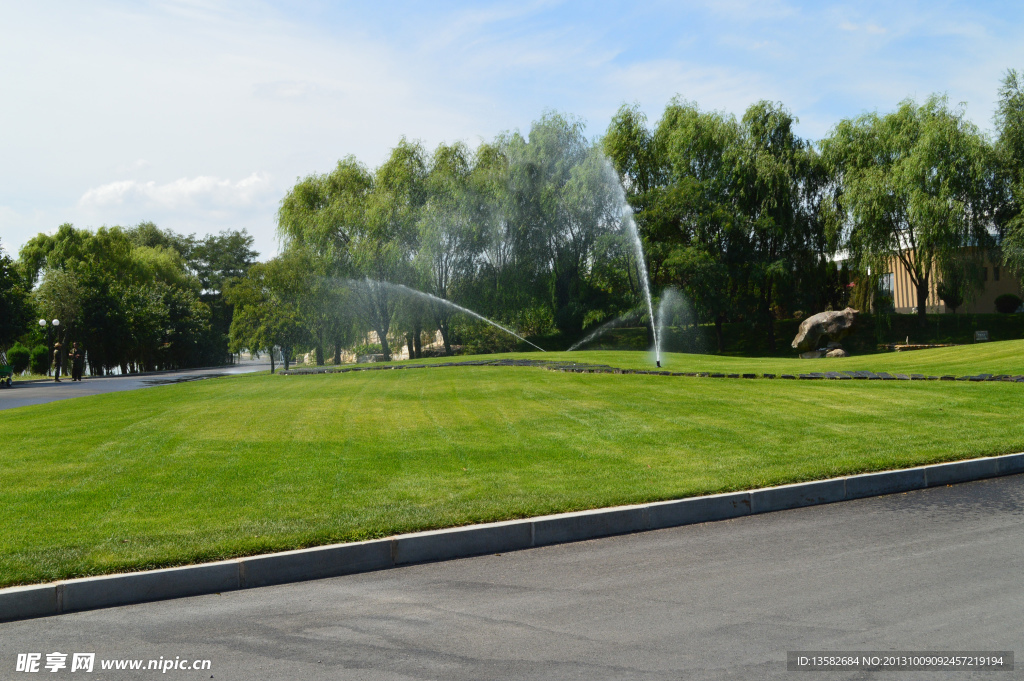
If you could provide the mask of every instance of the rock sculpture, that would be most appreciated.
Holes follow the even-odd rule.
[[[823,337],[828,337],[828,356],[846,356],[838,342],[851,332],[856,321],[859,311],[851,308],[847,308],[841,311],[828,311],[819,313],[805,319],[801,324],[798,332],[791,345],[796,350],[801,353],[801,357],[807,357],[820,348]],[[837,350],[842,351],[842,355],[832,353]],[[814,355],[820,357],[826,353]]]

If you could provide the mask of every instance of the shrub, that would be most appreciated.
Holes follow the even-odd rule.
[[[997,312],[1005,314],[1009,314],[1017,312],[1020,308],[1023,302],[1021,298],[1012,294],[1002,294],[995,299],[995,305]]]
[[[50,364],[50,355],[47,347],[43,345],[38,345],[31,349],[30,358],[30,367],[33,374],[47,374]]]
[[[15,374],[20,374],[29,367],[30,361],[30,353],[29,349],[19,343],[17,343],[9,349],[7,353],[7,359]]]

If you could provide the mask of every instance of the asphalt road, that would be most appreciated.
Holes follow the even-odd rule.
[[[269,370],[269,360],[244,361],[240,364],[218,368],[161,372],[143,375],[88,377],[79,382],[73,382],[68,378],[62,378],[60,383],[53,381],[14,382],[12,388],[0,388],[0,410],[46,403],[76,397],[144,388],[206,378]]]
[[[680,528],[332,579],[0,624],[0,679],[34,678],[14,671],[17,653],[95,652],[97,679],[588,679],[927,679],[1016,678],[1024,677],[1024,658],[1013,673],[950,673],[786,672],[786,650],[1010,650],[1024,656],[1024,475]],[[99,659],[210,659],[209,671],[100,672]],[[45,678],[78,678],[66,669]]]

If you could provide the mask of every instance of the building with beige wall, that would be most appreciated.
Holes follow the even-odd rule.
[[[997,312],[994,299],[1004,294],[1022,295],[1021,282],[999,262],[995,262],[986,255],[983,259],[983,287],[975,291],[956,311],[960,313],[975,314]],[[896,312],[908,314],[917,312],[917,290],[905,265],[899,258],[892,258],[887,272],[881,274],[880,285],[892,298]],[[937,269],[933,266],[929,281],[929,293],[926,305],[926,313],[942,313],[953,312],[939,296],[937,291],[939,280]],[[912,252],[909,259],[913,259]]]

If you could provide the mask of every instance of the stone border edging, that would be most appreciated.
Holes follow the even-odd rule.
[[[382,539],[310,548],[165,569],[82,578],[43,584],[0,589],[0,622],[228,591],[353,574],[413,564],[454,559],[735,518],[743,516],[857,499],[1006,475],[1024,473],[1024,453],[1018,453],[745,491],[568,513],[399,535]]]

